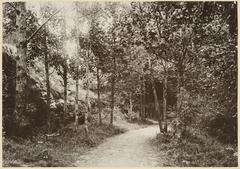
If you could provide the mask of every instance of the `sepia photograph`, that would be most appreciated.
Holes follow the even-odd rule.
[[[237,110],[238,54],[238,1],[232,1],[46,1],[35,1],[6,1],[2,2],[2,127],[2,167],[9,167],[238,167],[238,115]]]

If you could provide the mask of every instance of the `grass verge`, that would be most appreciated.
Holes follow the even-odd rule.
[[[112,126],[105,124],[100,125],[96,124],[91,124],[89,127],[89,136],[87,139],[83,128],[81,127],[76,131],[74,131],[73,126],[70,125],[61,130],[61,135],[47,140],[41,135],[34,137],[33,141],[28,140],[19,138],[3,138],[3,167],[18,167],[22,166],[41,167],[69,167],[74,166],[74,163],[79,156],[83,153],[87,151],[92,147],[99,145],[105,138],[110,137],[117,134],[123,133],[125,130],[118,127]]]
[[[196,134],[189,134],[184,138],[177,139],[170,134],[159,134],[154,141],[155,146],[157,146],[160,151],[165,152],[169,163],[164,165],[166,166],[191,167],[238,167],[237,146],[235,145],[229,145],[223,144],[219,142],[214,138],[212,138],[199,132]]]

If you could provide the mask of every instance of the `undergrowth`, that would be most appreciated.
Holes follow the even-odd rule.
[[[221,143],[214,138],[211,137],[200,132],[198,132],[194,134],[189,132],[184,138],[180,138],[174,137],[171,133],[163,134],[158,134],[156,140],[153,141],[158,147],[160,151],[165,151],[169,159],[170,163],[165,165],[184,167],[195,167],[193,166],[200,167],[238,167],[237,146],[235,145],[228,145]]]
[[[96,124],[91,124],[89,127],[89,134],[87,138],[84,131],[83,127],[79,127],[75,132],[74,127],[70,126],[63,128],[60,136],[53,137],[47,140],[41,135],[34,137],[32,142],[29,140],[19,138],[3,138],[3,166],[6,167],[32,166],[47,167],[51,167],[58,166],[56,167],[74,166],[74,162],[78,156],[93,147],[99,144],[106,138],[124,132],[124,130],[117,127],[104,124],[100,125]]]

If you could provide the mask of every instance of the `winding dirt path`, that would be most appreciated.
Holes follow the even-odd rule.
[[[81,167],[150,167],[163,166],[163,159],[164,155],[159,153],[155,147],[151,145],[151,139],[153,139],[159,131],[158,126],[154,125],[149,127],[135,130],[132,130],[120,135],[112,137],[108,139],[102,144],[81,156],[79,158],[75,165]]]

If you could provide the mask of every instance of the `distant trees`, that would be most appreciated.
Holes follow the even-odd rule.
[[[44,21],[42,30],[39,30],[39,34],[43,36],[42,40],[43,46],[41,50],[41,53],[44,57],[45,72],[46,80],[46,90],[47,114],[47,132],[50,133],[52,132],[52,121],[53,115],[50,109],[51,101],[51,92],[50,75],[51,75],[50,71],[50,67],[54,65],[56,66],[55,62],[58,58],[59,54],[58,48],[59,42],[57,38],[54,34],[49,31],[49,25],[53,25],[57,22],[56,20],[52,21],[49,20],[54,17],[60,11],[55,9],[54,9],[52,5],[49,3],[41,7],[41,16]]]
[[[108,64],[110,64],[111,76],[110,75],[111,90],[111,106],[110,120],[110,124],[113,124],[113,120],[115,104],[115,95],[116,89],[115,89],[117,74],[117,55],[119,54],[118,50],[117,39],[117,21],[118,23],[117,16],[117,3],[108,3],[108,11],[110,15],[110,16],[113,20],[107,33],[107,37],[108,43],[107,49],[109,53],[110,61],[112,61]]]
[[[75,104],[74,113],[75,119],[75,127],[77,128],[79,124],[78,122],[79,120],[79,80],[83,78],[86,72],[85,67],[83,65],[83,59],[80,51],[78,48],[78,54],[77,52],[76,57],[70,59],[69,70],[69,72],[74,80],[75,80],[75,84],[76,88],[75,92]],[[78,39],[76,40],[78,41]],[[76,43],[78,44],[80,43]]]
[[[145,46],[148,52],[155,55],[155,61],[159,61],[162,66],[162,72],[163,76],[162,80],[163,84],[163,109],[162,120],[165,121],[166,109],[166,92],[168,72],[168,66],[172,67],[176,72],[175,76],[177,80],[177,114],[181,123],[181,117],[186,116],[181,114],[186,111],[183,109],[184,91],[191,84],[189,75],[201,65],[202,61],[202,55],[206,56],[206,51],[210,52],[208,56],[215,58],[216,55],[208,50],[204,50],[207,48],[213,50],[218,49],[213,53],[221,53],[219,48],[211,46],[214,44],[219,46],[219,42],[224,46],[222,42],[220,42],[228,36],[226,25],[223,21],[227,14],[230,17],[235,18],[235,16],[231,14],[221,13],[223,11],[227,11],[234,8],[232,3],[231,5],[222,3],[202,2],[198,3],[192,2],[147,2],[139,3],[141,2],[132,2],[132,20],[133,29],[137,32],[135,38],[137,44]],[[202,95],[198,91],[196,94]],[[210,63],[214,63],[213,59]]]
[[[136,39],[135,42],[138,45],[143,45],[149,53],[149,64],[148,66],[150,70],[152,78],[151,77],[153,93],[155,102],[155,109],[158,114],[160,130],[163,131],[167,131],[166,114],[167,107],[166,102],[166,91],[167,86],[168,70],[166,54],[164,46],[165,40],[165,36],[169,36],[163,33],[166,28],[164,25],[164,20],[163,15],[164,9],[161,14],[158,8],[157,2],[149,3],[143,3],[137,2],[132,4],[132,9],[133,9],[131,14],[132,18],[132,24],[138,32],[135,36]],[[163,108],[162,112],[161,112],[156,91],[155,83],[154,70],[154,66],[158,68],[158,69],[162,71],[163,76],[160,78],[163,84]],[[157,64],[152,63],[156,62]]]
[[[106,56],[106,48],[104,42],[105,44],[105,35],[102,29],[102,28],[99,27],[99,23],[95,20],[93,19],[91,22],[90,30],[90,34],[91,50],[92,50],[95,57],[94,60],[94,66],[96,67],[97,85],[97,91],[98,99],[97,104],[99,117],[99,121],[100,125],[102,123],[101,116],[101,73],[103,69],[104,71],[104,60]]]
[[[101,100],[101,75],[104,70],[105,70],[104,66],[104,62],[106,62],[107,53],[106,46],[106,36],[104,31],[100,24],[100,19],[104,19],[102,17],[104,13],[103,14],[103,9],[100,4],[96,3],[92,8],[90,12],[92,14],[88,16],[90,27],[89,34],[89,38],[91,45],[91,49],[94,55],[93,62],[95,69],[96,67],[97,87],[97,91],[98,99],[97,103],[99,119],[99,124],[103,123],[102,122],[101,111],[102,111]]]
[[[61,63],[60,64],[62,68],[62,72],[60,68],[59,70],[59,73],[63,80],[64,92],[64,114],[68,113],[67,112],[67,98],[68,92],[67,94],[68,88],[67,90],[68,82],[68,60],[69,60],[67,55],[67,51],[66,53],[65,48],[63,48],[61,61],[60,61]],[[66,23],[65,18],[63,18],[62,23],[62,34],[63,46],[65,45],[67,40],[66,27],[67,26]]]
[[[80,44],[80,46],[84,51],[85,52],[84,57],[84,63],[86,71],[86,76],[85,74],[86,80],[86,95],[85,99],[86,105],[86,110],[84,116],[84,123],[86,135],[88,136],[88,117],[91,111],[91,108],[89,94],[90,77],[90,65],[89,67],[90,61],[90,53],[91,45],[89,40],[85,38],[81,38],[82,44]]]

